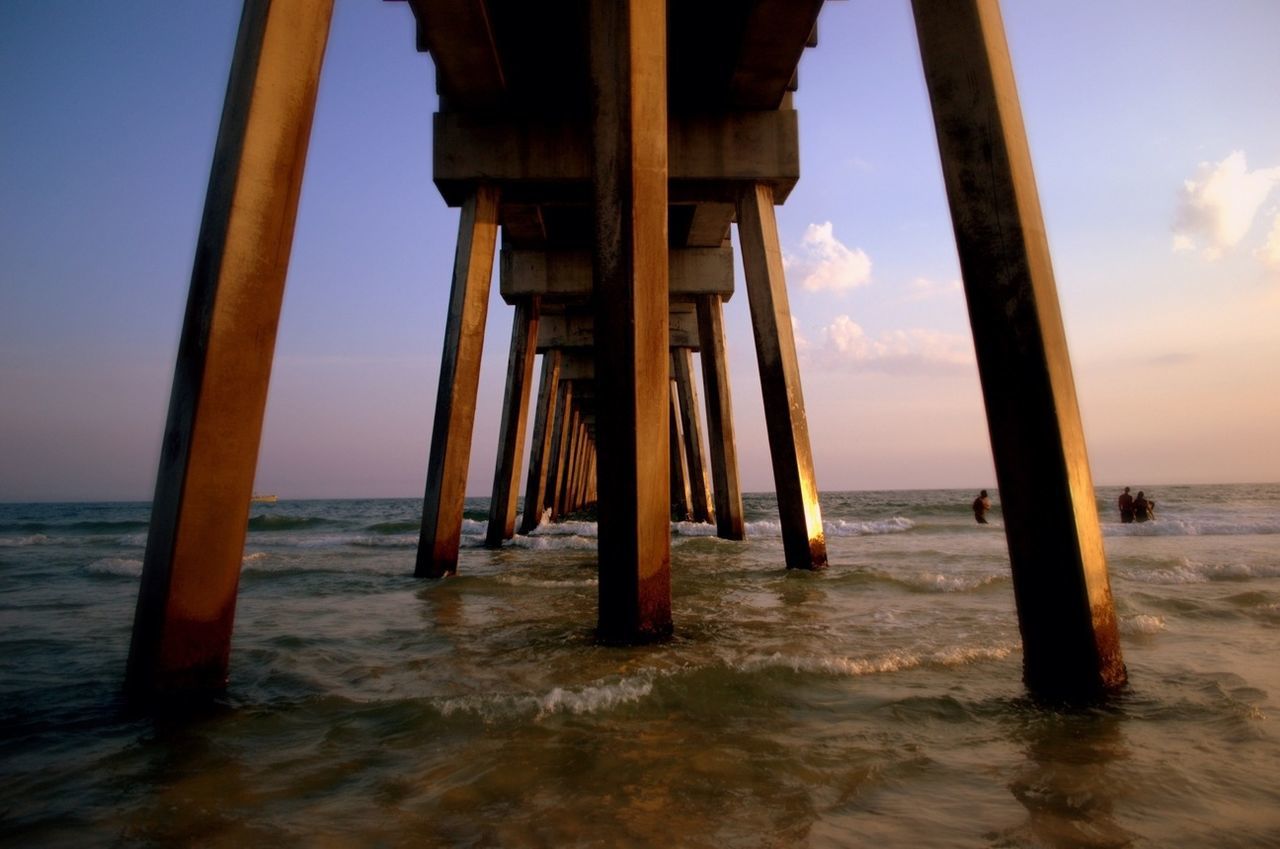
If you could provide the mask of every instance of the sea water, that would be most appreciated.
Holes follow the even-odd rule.
[[[420,510],[418,500],[285,501],[252,507],[240,586],[229,689],[219,705],[182,717],[137,716],[119,698],[148,524],[146,504],[4,504],[0,509],[0,837],[4,845],[393,846],[634,846],[1259,847],[1280,845],[1280,485],[1145,487],[1158,503],[1155,522],[1119,525],[1113,488],[1097,493],[1130,684],[1115,700],[1083,710],[1030,701],[1021,683],[1021,651],[998,498],[990,526],[973,523],[970,491],[826,492],[822,502],[831,568],[819,573],[785,570],[773,496],[748,495],[746,542],[720,541],[708,525],[672,525],[673,638],[664,644],[624,649],[595,644],[596,527],[588,520],[544,527],[492,551],[482,547],[486,502],[468,500],[458,577],[437,581],[412,578]]]

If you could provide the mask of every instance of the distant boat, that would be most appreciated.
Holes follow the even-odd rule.
[[[278,499],[277,495],[273,494],[253,494],[251,496],[250,503],[276,503]]]

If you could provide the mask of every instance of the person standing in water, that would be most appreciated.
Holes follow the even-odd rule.
[[[1139,492],[1133,503],[1133,507],[1134,519],[1138,522],[1146,522],[1153,517],[1153,509],[1154,503],[1147,500],[1143,491]]]
[[[1134,504],[1134,498],[1130,493],[1130,487],[1126,486],[1123,492],[1119,497],[1118,502],[1118,506],[1120,517],[1122,523],[1132,523],[1135,517]]]
[[[991,506],[991,502],[987,490],[983,489],[972,503],[972,507],[976,522],[982,524],[988,524],[985,515]]]

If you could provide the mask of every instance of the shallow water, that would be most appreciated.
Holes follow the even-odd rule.
[[[1280,485],[1158,488],[1158,520],[1145,525],[1103,524],[1131,686],[1110,704],[1075,712],[1035,705],[1021,688],[1019,639],[998,504],[990,527],[974,525],[965,491],[824,494],[831,568],[820,574],[785,571],[772,496],[748,496],[748,542],[721,542],[700,525],[673,526],[674,639],[663,645],[624,649],[595,646],[595,525],[582,521],[517,539],[497,552],[482,549],[484,501],[469,501],[459,577],[432,583],[411,578],[419,505],[413,500],[281,502],[252,508],[226,701],[204,715],[164,720],[129,717],[118,698],[145,538],[147,505],[0,505],[0,839],[10,846],[96,844],[522,846],[1280,846],[1277,638],[1280,634]],[[1105,522],[1116,493],[1098,493]]]

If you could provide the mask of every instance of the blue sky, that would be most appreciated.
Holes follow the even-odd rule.
[[[1039,185],[1096,482],[1135,485],[1280,479],[1280,335],[1280,50],[1280,5],[1271,0],[1082,2],[1005,1],[1004,14]],[[236,2],[0,3],[0,351],[0,498],[4,500],[150,498],[186,289],[239,12]],[[779,214],[819,484],[824,489],[992,485],[994,476],[929,110],[907,0],[849,0],[824,7],[817,46],[800,67],[801,182]],[[405,4],[338,0],[324,70],[284,303],[257,485],[285,497],[417,495],[422,491],[457,215],[442,204],[430,180],[430,116],[436,104],[430,59],[415,52],[411,17]],[[748,490],[772,489],[746,301],[740,291],[726,306],[743,482]],[[491,478],[511,310],[493,296],[468,491],[486,495]]]

